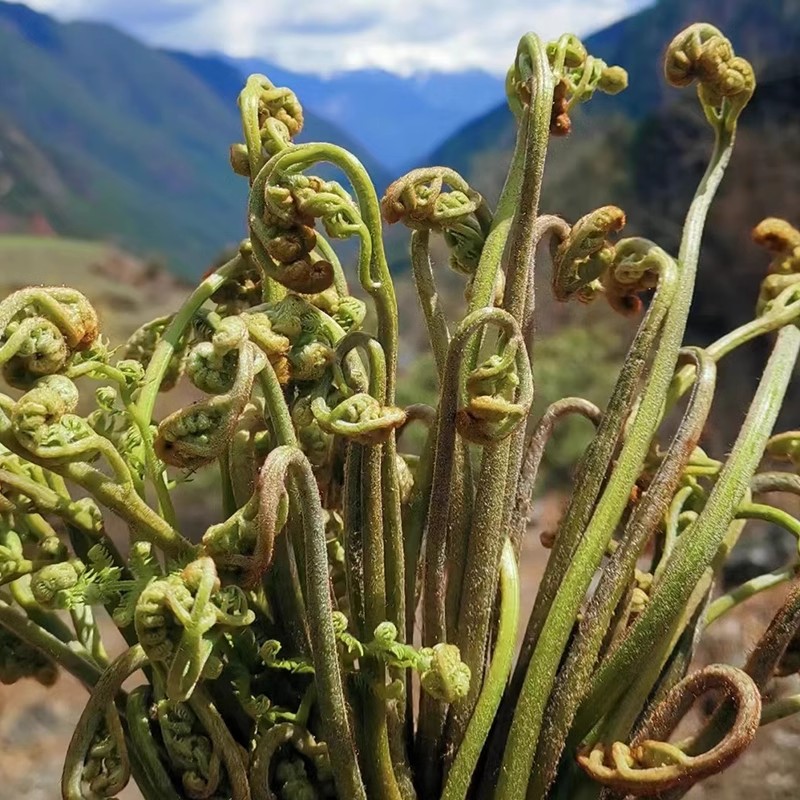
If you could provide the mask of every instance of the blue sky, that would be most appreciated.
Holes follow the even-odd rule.
[[[27,5],[65,20],[86,19],[108,22],[151,44],[198,52],[219,51],[234,56],[258,56],[300,72],[328,73],[376,66],[400,74],[432,70],[453,71],[475,66],[502,75],[510,61],[519,35],[530,29],[549,39],[567,30],[582,35],[603,27],[650,3],[654,0],[28,0]]]

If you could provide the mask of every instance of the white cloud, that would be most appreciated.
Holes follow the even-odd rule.
[[[452,71],[476,66],[502,74],[509,63],[519,36],[530,29],[549,39],[565,31],[586,34],[610,24],[654,0],[29,0],[30,6],[64,19],[91,19],[109,22],[153,44],[193,51],[215,51],[237,56],[259,56],[296,71],[322,73],[375,66],[403,74],[428,70]]]

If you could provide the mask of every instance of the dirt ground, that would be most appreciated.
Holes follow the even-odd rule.
[[[46,689],[29,680],[9,687],[0,685],[0,800],[58,800],[60,775],[65,751],[73,727],[86,700],[86,693],[77,681],[64,674],[54,688]],[[800,796],[800,720],[799,716],[775,723],[760,730],[754,744],[729,770],[708,780],[689,794],[690,800],[793,800]],[[767,624],[782,596],[779,589],[754,599],[710,628],[698,658],[699,663],[723,662],[740,664]],[[540,543],[537,529],[526,538],[523,554],[523,610],[531,607],[547,555]],[[558,500],[550,500],[539,504],[538,527],[548,529],[559,514]],[[120,800],[140,800],[141,795],[130,785],[120,796]],[[784,693],[799,692],[800,688],[785,681],[780,689]]]

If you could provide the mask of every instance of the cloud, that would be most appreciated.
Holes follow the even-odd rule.
[[[69,0],[30,0],[29,5],[63,19],[90,19],[108,22],[153,44],[197,52],[214,51],[242,57],[260,57],[296,71],[326,73],[374,66],[402,74],[433,70],[454,71],[477,66],[502,75],[511,59],[519,36],[530,29],[549,39],[567,30],[582,35],[605,26],[654,1],[648,0],[458,0],[266,0]]]

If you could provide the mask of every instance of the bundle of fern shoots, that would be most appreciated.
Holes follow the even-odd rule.
[[[209,273],[173,314],[150,321],[117,347],[100,336],[97,314],[84,294],[62,286],[22,288],[0,302],[0,364],[8,393],[0,393],[0,679],[7,684],[29,676],[50,686],[62,669],[76,677],[90,694],[66,753],[61,789],[64,800],[112,799],[133,779],[146,800],[354,800],[674,798],[733,763],[764,726],[799,710],[798,698],[761,701],[771,680],[799,668],[800,586],[793,563],[721,595],[714,582],[749,519],[767,520],[800,537],[800,520],[762,498],[800,493],[800,432],[773,432],[800,348],[800,232],[784,221],[767,218],[754,231],[772,258],[752,320],[703,348],[683,345],[707,213],[731,155],[738,121],[755,89],[753,70],[717,28],[697,23],[678,34],[666,50],[665,77],[676,88],[693,85],[713,136],[709,165],[689,208],[678,253],[623,233],[625,212],[605,205],[571,224],[538,208],[549,140],[569,133],[571,110],[597,92],[616,94],[628,84],[625,71],[591,56],[572,34],[546,44],[532,33],[521,39],[505,84],[518,135],[506,182],[495,209],[451,168],[413,169],[378,196],[360,161],[337,145],[295,142],[304,121],[295,93],[253,74],[239,96],[244,142],[231,147],[231,168],[249,182],[248,234],[231,259]],[[552,274],[552,294],[538,303],[604,301],[638,327],[605,409],[579,397],[563,397],[538,417],[530,412],[536,390],[534,273],[543,258]],[[573,469],[572,489],[521,641],[519,561],[545,447],[561,420],[581,416],[595,432]],[[398,309],[384,246],[383,223],[411,229],[411,266],[439,383],[436,404],[397,405]],[[714,397],[717,361],[758,335],[771,337],[772,350],[739,431],[727,454],[711,455],[699,447]],[[707,628],[749,597],[786,581],[785,602],[742,666],[716,664],[692,671],[692,657]],[[218,507],[206,531],[186,529],[175,510],[176,488],[202,470]],[[439,300],[430,237],[440,237],[465,285],[464,316],[451,320]],[[698,698],[709,695],[712,708],[687,739],[669,741]],[[167,413],[156,400],[179,382],[189,382],[199,400]],[[339,262],[344,252],[358,255],[351,270]]]

